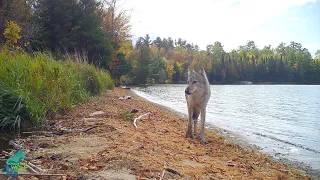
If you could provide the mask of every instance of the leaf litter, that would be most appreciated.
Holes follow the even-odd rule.
[[[187,125],[185,118],[159,105],[150,102],[136,95],[129,89],[116,88],[98,98],[93,98],[87,103],[76,107],[55,119],[48,120],[47,131],[52,132],[51,136],[34,135],[24,141],[23,146],[30,151],[26,154],[51,172],[68,174],[67,179],[159,179],[163,176],[163,179],[310,179],[309,177],[285,164],[276,161],[264,154],[254,151],[250,148],[232,143],[214,130],[206,130],[206,137],[208,144],[201,143],[199,137],[192,139],[184,137]],[[125,119],[123,111],[132,113],[133,109],[135,118],[150,112],[150,117],[140,118],[137,128],[133,126],[133,121]],[[120,101],[119,97],[131,97]]]

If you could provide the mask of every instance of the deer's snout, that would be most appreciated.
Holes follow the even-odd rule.
[[[188,95],[192,94],[187,90],[185,90],[185,93]]]

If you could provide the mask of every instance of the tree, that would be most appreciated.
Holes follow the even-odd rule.
[[[152,57],[149,64],[150,72],[150,77],[154,79],[155,81],[155,83],[165,83],[166,77],[167,77],[166,74],[167,65],[165,59],[166,58],[161,57],[161,56],[156,45],[153,45],[152,48]]]
[[[138,49],[142,46],[149,47],[151,44],[151,42],[149,34],[145,34],[147,35],[144,37],[139,37],[136,43],[136,48],[138,48]]]
[[[312,67],[314,71],[314,81],[319,83],[320,81],[320,49],[315,53],[315,57],[312,64]]]
[[[104,6],[102,10],[101,9],[102,22],[101,26],[105,36],[108,39],[110,39],[114,49],[119,49],[122,43],[126,41],[132,37],[131,33],[129,32],[131,31],[130,18],[126,10],[120,10],[117,6],[117,0],[106,0],[102,2],[104,2]]]
[[[209,81],[212,83],[216,81],[223,81],[221,80],[225,78],[225,75],[226,71],[224,59],[225,53],[222,46],[221,42],[217,41],[213,44],[215,45],[208,45],[207,48],[207,53],[210,58],[211,64],[211,70],[209,73]]]
[[[173,73],[172,79],[174,83],[178,83],[180,80],[181,72],[179,66],[177,62],[174,62],[173,67],[174,72]]]
[[[160,49],[161,48],[163,44],[161,38],[159,37],[158,37],[152,42],[158,47],[159,51]]]
[[[301,43],[296,43],[298,42],[291,41],[289,46],[295,50],[296,51],[301,51],[302,50],[302,46]]]
[[[136,46],[137,53],[135,59],[136,65],[134,71],[136,76],[134,80],[135,84],[146,84],[148,79],[151,72],[149,64],[150,63],[151,55],[150,46],[151,41],[149,36],[147,33],[145,37],[139,37],[137,41]]]
[[[256,45],[255,45],[254,41],[251,40],[250,42],[249,40],[245,46],[246,50],[249,51],[252,49],[256,48]]]
[[[274,52],[272,50],[270,44],[269,46],[265,46],[261,51],[261,58],[265,60],[268,60],[273,58],[274,54]]]
[[[320,49],[313,60],[307,49],[303,47],[300,43],[292,42],[288,45],[281,43],[274,49],[271,45],[267,45],[262,49],[257,48],[253,41],[248,41],[246,45],[240,46],[238,50],[231,50],[229,53],[224,51],[222,43],[217,41],[213,44],[207,46],[206,51],[199,51],[196,45],[187,43],[183,46],[182,39],[175,40],[175,46],[172,50],[169,45],[169,39],[157,37],[154,41],[150,51],[150,45],[145,40],[151,38],[139,38],[134,52],[140,55],[136,60],[136,68],[148,64],[150,72],[149,77],[154,78],[158,82],[158,75],[162,74],[166,74],[169,81],[176,83],[186,80],[186,71],[189,66],[200,67],[204,67],[208,73],[208,77],[211,83],[233,83],[239,81],[270,82],[276,82],[281,83],[285,82],[308,83],[320,83]],[[166,65],[165,72],[161,64],[161,57]],[[146,57],[151,50],[150,60],[141,57]],[[146,46],[149,50],[141,51],[142,49],[146,49]]]
[[[110,66],[114,66],[114,67],[111,73],[112,78],[115,80],[116,85],[119,85],[120,79],[120,77],[129,73],[132,69],[132,65],[131,61],[126,60],[125,58],[125,54],[121,53],[118,53],[117,57],[117,61],[112,61],[117,63],[113,65]]]
[[[133,49],[132,43],[131,40],[127,40],[123,42],[120,44],[120,47],[118,51],[120,53],[125,54],[125,58],[128,59],[132,53]]]
[[[105,39],[103,32],[100,28],[101,20],[97,14],[96,11],[100,4],[94,0],[57,0],[53,1],[49,0],[38,0],[35,6],[35,20],[44,27],[40,39],[44,41],[44,45],[38,44],[34,44],[34,46],[38,46],[43,49],[48,48],[57,54],[63,53],[73,53],[79,51],[86,51],[88,56],[89,62],[90,63],[103,68],[108,68],[108,65],[112,58],[112,48],[108,39]]]
[[[276,49],[277,54],[280,55],[280,59],[283,60],[283,58],[285,55],[285,43],[281,42]]]
[[[318,59],[320,59],[320,49],[318,49],[315,54],[315,58]]]
[[[186,43],[186,40],[182,40],[181,38],[178,38],[178,42],[177,40],[176,45],[177,46],[185,47]]]
[[[32,8],[31,8],[34,3],[35,0],[1,0],[0,3],[0,44],[3,44],[5,42],[5,38],[3,34],[5,29],[6,24],[11,21],[16,23],[20,28],[21,30],[19,34],[20,34],[21,38],[18,42],[19,47],[26,47],[28,43],[33,42],[36,40],[37,36],[39,36],[40,26],[33,21],[32,20]]]
[[[5,29],[4,33],[3,33],[6,39],[6,43],[7,43],[12,46],[14,46],[21,37],[20,34],[21,28],[13,21],[9,21],[7,24],[6,28]]]

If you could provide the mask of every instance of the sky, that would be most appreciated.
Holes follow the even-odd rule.
[[[162,38],[169,37],[176,39],[181,38],[197,45],[204,50],[208,44],[214,44],[215,41],[219,41],[223,44],[226,51],[236,49],[241,45],[245,45],[248,40],[253,40],[259,49],[270,44],[275,48],[281,42],[289,43],[293,41],[300,43],[314,55],[317,49],[320,49],[320,0],[192,0],[119,0],[119,7],[128,11],[131,16],[131,21],[133,38],[134,44],[138,37],[143,37],[148,33],[153,41],[158,36]]]

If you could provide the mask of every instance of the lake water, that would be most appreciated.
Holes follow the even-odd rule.
[[[261,147],[262,151],[272,155],[278,158],[283,158],[298,162],[302,162],[310,166],[315,169],[320,169],[320,86],[306,85],[211,85],[211,97],[208,103],[207,110],[207,117],[206,122],[217,127],[239,134],[247,142]],[[187,107],[184,92],[186,85],[158,85],[145,88],[134,88],[133,90],[139,95],[153,102],[164,105],[183,113],[187,113]]]

